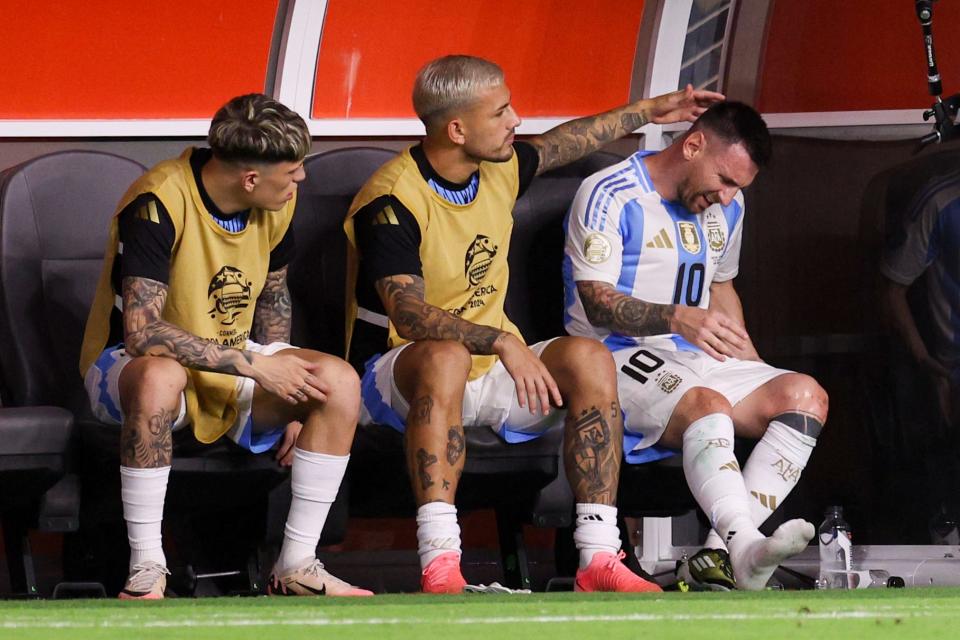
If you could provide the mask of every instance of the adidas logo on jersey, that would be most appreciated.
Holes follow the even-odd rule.
[[[399,225],[398,219],[391,205],[386,205],[381,211],[376,214],[371,224],[374,225]]]
[[[647,248],[658,248],[673,249],[674,247],[668,234],[666,228],[662,228],[654,237],[652,240],[645,244]]]
[[[143,220],[159,224],[158,208],[155,201],[151,200],[137,210],[136,215],[137,218]]]

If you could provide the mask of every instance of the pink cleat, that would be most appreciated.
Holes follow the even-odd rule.
[[[620,561],[626,556],[622,550],[617,554],[602,552],[596,553],[588,567],[577,571],[574,591],[579,592],[662,592],[661,588],[656,584],[643,579],[632,572]]]
[[[421,588],[424,593],[435,594],[456,594],[463,593],[466,582],[460,570],[460,554],[450,551],[439,556],[429,563],[422,573],[421,580]]]

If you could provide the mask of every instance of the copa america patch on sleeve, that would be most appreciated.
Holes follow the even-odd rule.
[[[585,259],[592,264],[598,264],[604,262],[610,257],[612,250],[610,242],[601,233],[592,233],[584,240],[583,252]]]

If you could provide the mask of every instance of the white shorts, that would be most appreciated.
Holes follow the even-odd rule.
[[[120,425],[124,418],[121,406],[118,382],[122,370],[134,357],[127,354],[121,344],[104,350],[98,359],[88,370],[84,378],[84,383],[94,416],[103,423]],[[265,429],[258,424],[255,429],[252,420],[252,403],[256,382],[251,378],[236,375],[238,406],[237,419],[226,435],[237,444],[255,454],[271,449],[283,435],[286,425],[267,425]],[[284,349],[296,348],[286,343],[278,342],[262,345],[248,340],[244,350],[270,355]],[[179,415],[171,427],[175,431],[188,425],[185,396],[181,394]]]
[[[555,426],[562,423],[565,412],[552,407],[549,415],[545,416],[538,412],[534,414],[518,403],[515,383],[499,359],[486,374],[467,382],[463,400],[463,427],[488,426],[509,443],[523,442],[536,438]],[[393,371],[395,362],[400,353],[412,343],[408,343],[392,349],[385,354],[372,358],[367,362],[361,384],[362,401],[361,406],[360,424],[378,423],[388,425],[401,432],[405,432],[405,418],[409,410],[409,405],[396,386]],[[531,349],[538,357],[553,339],[530,345]]]
[[[625,453],[638,452],[655,444],[661,437],[678,402],[689,389],[695,387],[706,387],[723,395],[734,406],[765,383],[790,371],[776,368],[762,362],[739,360],[731,357],[721,362],[699,350],[659,348],[648,341],[645,345],[621,349],[613,352],[618,374],[618,391],[624,415]]]

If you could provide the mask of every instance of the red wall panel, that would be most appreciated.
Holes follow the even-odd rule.
[[[139,118],[209,118],[224,101],[238,94],[263,90],[278,0],[165,0],[161,2],[131,2],[127,0],[71,0],[60,2],[32,2],[0,0],[0,58],[3,62],[0,78],[0,119]]]
[[[805,112],[925,108],[932,102],[927,90],[922,32],[911,0],[850,0],[844,3],[833,0],[775,0],[767,34],[766,49],[759,81],[758,106],[763,113]],[[947,95],[960,91],[960,1],[936,2],[933,27],[938,64]]]
[[[329,0],[319,56],[312,113],[315,118],[397,118],[414,117],[410,99],[415,72],[428,60],[450,53],[478,54],[502,65],[513,94],[513,103],[522,117],[589,114],[627,102],[643,5],[643,0],[599,0],[576,2],[557,0],[463,0],[448,3],[438,2],[371,3],[363,0]]]

